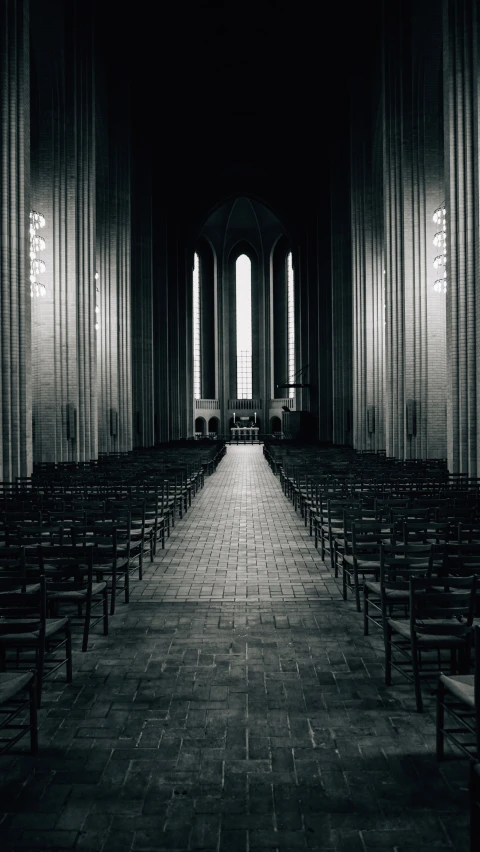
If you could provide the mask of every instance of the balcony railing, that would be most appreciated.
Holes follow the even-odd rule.
[[[195,399],[195,407],[198,409],[220,409],[219,400],[213,399]]]
[[[228,402],[228,408],[235,411],[238,410],[252,410],[254,411],[262,409],[262,401],[257,399],[229,399]]]
[[[294,398],[279,398],[275,399],[269,399],[269,408],[281,408],[283,407],[294,408],[295,402]]]

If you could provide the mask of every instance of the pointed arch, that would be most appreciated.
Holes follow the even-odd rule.
[[[215,296],[216,256],[214,248],[208,239],[203,236],[198,240],[195,248],[193,270],[193,333],[194,355],[194,398],[214,399],[216,395],[216,341]]]

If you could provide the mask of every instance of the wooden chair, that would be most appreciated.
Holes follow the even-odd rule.
[[[0,672],[0,755],[4,754],[9,750],[23,737],[29,732],[30,738],[30,749],[32,754],[36,754],[38,750],[37,703],[35,672],[31,671],[26,673],[10,672]],[[28,713],[28,722],[21,718]]]
[[[395,525],[381,522],[355,519],[351,524],[351,528],[346,524],[344,532],[344,541],[345,545],[342,560],[342,573],[343,599],[347,600],[347,590],[353,588],[357,611],[361,612],[361,601],[360,594],[366,575],[373,575],[378,578],[379,568],[379,547],[381,543],[395,543],[396,537],[396,530]]]
[[[478,852],[479,847],[480,827],[480,762],[472,762],[470,765],[469,790],[470,800],[470,852]]]
[[[391,685],[392,667],[414,684],[417,711],[422,713],[423,705],[421,689],[421,677],[438,677],[438,669],[442,667],[441,652],[447,652],[450,656],[450,670],[453,675],[457,670],[457,657],[460,670],[468,670],[468,664],[475,597],[476,581],[474,577],[437,577],[433,580],[411,577],[409,581],[409,619],[387,618],[385,633],[385,683]]]
[[[379,568],[378,577],[366,578],[363,587],[363,595],[364,635],[368,635],[370,622],[384,631],[386,619],[393,616],[396,610],[400,609],[402,615],[406,618],[408,613],[409,595],[409,580],[411,576],[430,576],[433,569],[433,545],[407,545],[403,544],[393,545],[381,543],[379,547]]]
[[[72,682],[72,654],[70,625],[68,617],[54,618],[47,618],[46,580],[44,576],[39,576],[33,587],[19,584],[19,577],[0,575],[0,672],[11,668],[27,670],[35,669],[37,673],[37,702],[40,707],[43,679],[51,675],[65,664],[66,670],[67,682]]]
[[[444,759],[444,751],[445,737],[451,741],[463,754],[472,759],[478,759],[480,746],[480,626],[476,626],[474,632],[475,656],[474,673],[464,675],[440,673],[437,692],[436,733],[436,755],[438,760]],[[455,721],[456,727],[446,727],[445,722],[446,715]]]
[[[125,603],[129,603],[129,563],[128,540],[119,541],[117,526],[111,523],[98,523],[83,526],[77,525],[70,527],[70,538],[72,545],[77,546],[87,544],[93,544],[93,572],[98,582],[106,581],[108,590],[110,594],[110,616],[115,614],[116,597],[123,594]]]
[[[83,629],[82,651],[87,652],[90,629],[100,622],[103,622],[103,634],[108,636],[108,595],[107,584],[105,580],[93,582],[93,544],[84,544],[79,547],[65,545],[54,547],[41,544],[33,555],[26,551],[26,564],[31,564],[34,557],[38,559],[40,571],[47,577],[47,609],[51,618],[59,617],[66,606],[71,628],[80,623]],[[95,611],[101,607],[101,615]]]

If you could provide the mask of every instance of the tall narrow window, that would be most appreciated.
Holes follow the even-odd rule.
[[[244,254],[239,256],[236,262],[236,328],[237,350],[237,399],[252,399],[252,331],[251,308],[251,260]]]
[[[294,276],[292,258],[292,253],[290,252],[287,257],[287,286],[288,334],[288,377],[289,383],[294,382],[295,378],[295,327],[294,304]],[[295,398],[295,388],[289,388],[289,398]]]
[[[201,399],[201,363],[200,340],[200,293],[199,256],[195,253],[194,257],[193,280],[193,350],[194,370],[193,374],[194,392],[194,399]]]

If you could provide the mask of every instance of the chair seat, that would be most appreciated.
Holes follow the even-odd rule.
[[[34,676],[34,672],[29,672],[21,674],[14,672],[0,672],[0,704],[1,704],[7,701],[28,685],[32,680]]]
[[[409,590],[393,589],[384,589],[384,595],[387,600],[403,601],[408,602],[409,598]],[[366,585],[373,593],[380,596],[381,592],[381,583],[373,580],[367,580]]]
[[[451,693],[461,701],[473,709],[475,709],[475,705],[474,684],[475,680],[474,675],[461,675],[449,676],[442,673],[440,676],[440,680],[449,691]]]
[[[93,569],[93,574],[111,573],[113,569],[111,562],[110,564],[98,565],[94,564]],[[128,566],[128,558],[124,557],[116,559],[116,570],[120,571]]]
[[[424,634],[416,632],[417,645],[426,647],[429,646],[433,648],[450,648],[453,646],[460,647],[464,645],[466,639],[463,635],[443,633],[428,633]],[[410,621],[401,621],[393,619],[388,619],[388,623],[392,628],[396,632],[404,638],[411,640]]]
[[[33,631],[31,632],[6,634],[0,635],[0,644],[6,644],[10,645],[17,644],[21,645],[28,644],[33,644],[37,643],[40,635],[39,631]],[[46,638],[53,635],[58,631],[65,627],[68,622],[68,617],[64,617],[59,619],[46,619],[45,634]]]
[[[50,592],[47,591],[49,601],[78,601],[78,602],[86,600],[88,593],[88,589],[81,589],[77,590],[66,590]],[[102,581],[92,585],[92,595],[100,594],[106,587],[106,582]]]
[[[370,572],[379,572],[379,564],[378,560],[365,560],[357,559],[356,562],[359,573]],[[355,561],[353,557],[349,554],[343,556],[344,562],[353,567]]]

